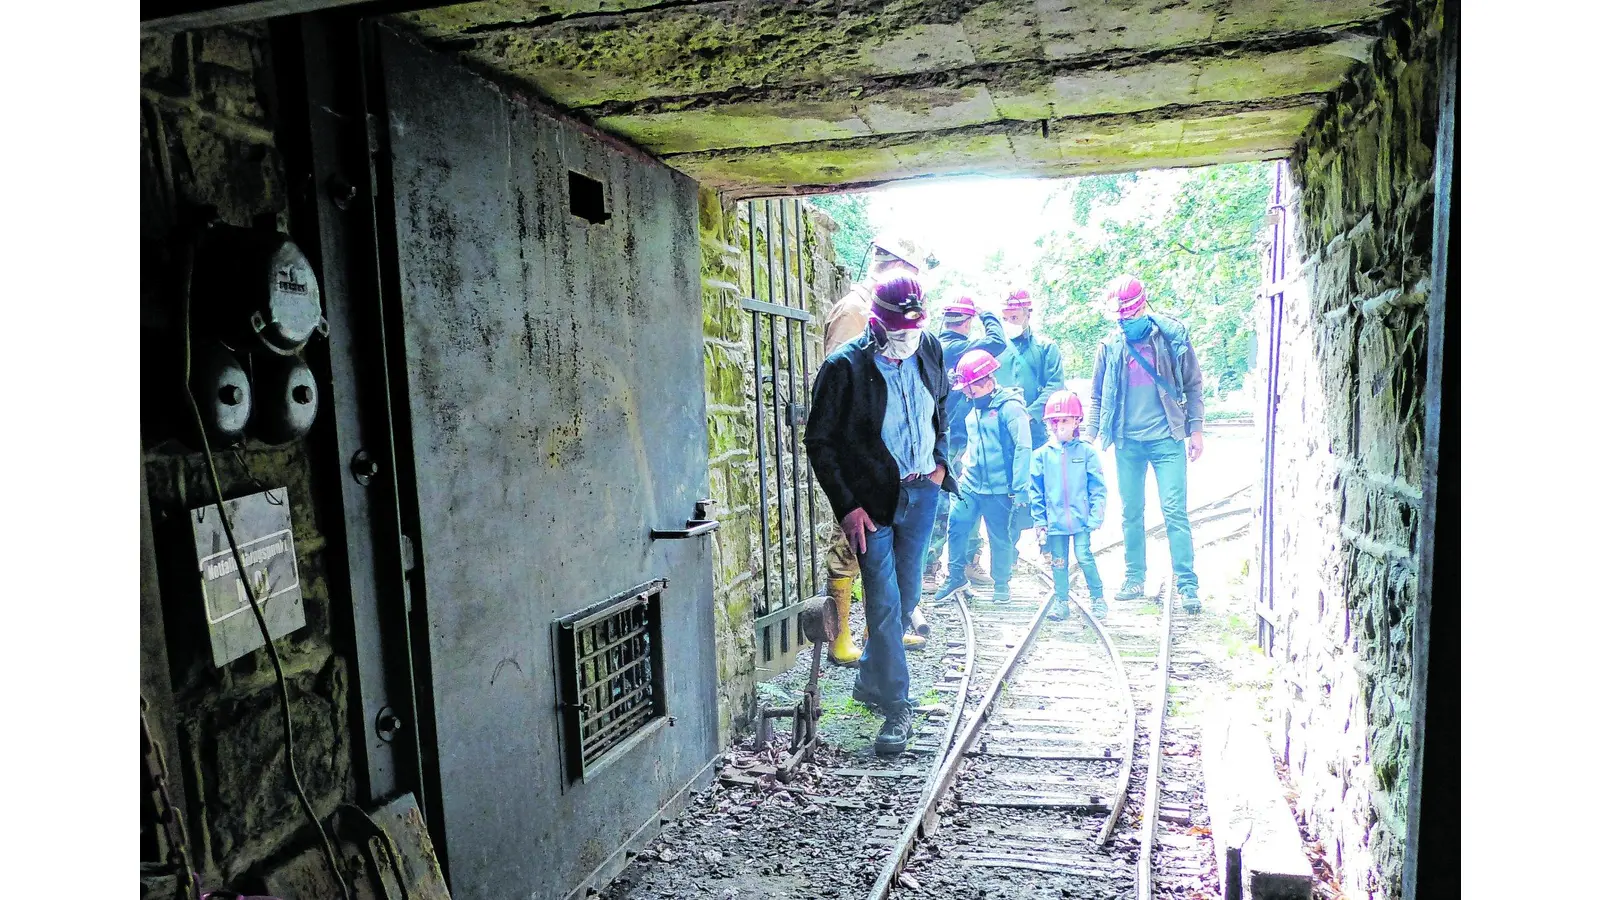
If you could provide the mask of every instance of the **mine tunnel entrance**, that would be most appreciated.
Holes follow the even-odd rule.
[[[152,885],[225,884],[285,896],[338,896],[340,880],[397,881],[438,895],[568,897],[598,891],[644,853],[670,863],[652,842],[729,760],[720,752],[761,728],[761,687],[810,658],[799,615],[820,587],[830,515],[804,456],[803,424],[825,316],[850,285],[808,196],[916,178],[980,174],[1069,176],[1278,159],[1269,216],[1271,246],[1255,323],[1259,377],[1250,625],[1275,664],[1273,718],[1258,730],[1303,802],[1299,824],[1347,895],[1416,897],[1418,860],[1450,856],[1453,786],[1431,781],[1423,742],[1450,753],[1452,604],[1435,605],[1454,546],[1433,524],[1454,500],[1438,452],[1454,433],[1446,322],[1454,295],[1455,8],[1451,3],[985,4],[544,3],[378,4],[303,1],[284,4],[147,3],[140,47],[146,409],[185,408],[178,358],[205,363],[207,451],[191,421],[152,414],[142,426],[146,495],[142,690],[150,818],[177,811],[143,843]],[[278,778],[286,762],[279,703],[294,726],[299,787]],[[1123,817],[1140,828],[1164,811],[1158,801]],[[228,279],[259,267],[262,285]]]

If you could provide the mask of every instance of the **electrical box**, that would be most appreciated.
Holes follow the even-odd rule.
[[[189,516],[193,540],[200,598],[214,665],[219,667],[265,645],[244,585],[247,578],[274,640],[306,625],[287,489],[276,488],[224,502],[245,569],[241,575],[215,503],[191,510]]]

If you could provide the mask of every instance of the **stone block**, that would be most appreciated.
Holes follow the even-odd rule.
[[[248,227],[255,217],[265,213],[275,215],[285,208],[284,178],[280,160],[274,148],[264,140],[268,135],[226,130],[219,123],[170,109],[161,110],[163,127],[168,137],[174,184],[178,196],[189,203],[213,206],[228,224]]]
[[[203,822],[204,843],[212,868],[231,880],[286,843],[305,824],[286,765],[279,698],[275,688],[201,707],[184,724],[184,760],[204,808],[192,821]],[[343,659],[331,655],[323,670],[291,679],[288,688],[293,725],[296,768],[314,808],[324,817],[349,795],[350,763],[347,728],[348,680]]]

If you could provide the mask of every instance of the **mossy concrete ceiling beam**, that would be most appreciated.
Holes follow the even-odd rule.
[[[775,147],[669,155],[664,160],[705,184],[739,197],[863,188],[911,176],[948,176],[968,174],[1062,176],[1264,159],[1286,155],[1320,108],[1316,96],[1279,99],[1271,105],[1209,104],[1201,107],[1060,120],[1047,127],[1042,123],[998,123],[943,132],[897,135],[887,139],[824,141]]]
[[[422,40],[492,77],[522,86],[708,183],[744,194],[875,183],[907,177],[975,171],[1068,174],[1284,156],[1298,135],[1285,130],[1308,115],[1370,53],[1380,21],[1399,0],[664,0],[487,0],[396,17]],[[1231,137],[1215,129],[1243,128]]]
[[[834,0],[828,3],[791,0],[730,0],[707,3],[658,3],[612,14],[573,16],[531,26],[507,12],[507,6],[524,6],[536,22],[538,10],[568,5],[557,3],[510,4],[502,0],[402,15],[428,41],[527,82],[564,107],[581,108],[608,102],[722,92],[753,85],[780,86],[941,71],[966,65],[1060,59],[1120,51],[1147,51],[1369,24],[1382,17],[1389,5],[1379,0],[988,0]]]
[[[923,76],[877,79],[859,84],[790,88],[763,88],[718,98],[704,96],[607,105],[580,110],[602,128],[663,154],[784,144],[796,141],[943,129],[998,121],[1039,120],[1135,111],[1210,102],[1240,102],[1331,91],[1339,85],[1353,62],[1367,59],[1374,38],[1363,35],[1317,33],[1317,42],[1285,49],[1232,48],[1212,54],[1189,52],[1160,54],[1155,60],[1125,54],[1113,61],[1098,57],[1072,64],[990,66]]]

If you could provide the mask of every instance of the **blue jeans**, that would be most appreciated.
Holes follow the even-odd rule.
[[[1074,535],[1047,535],[1047,550],[1051,557],[1054,582],[1054,595],[1057,601],[1066,603],[1069,595],[1070,572],[1068,565],[1069,553],[1074,552],[1080,569],[1083,573],[1086,586],[1091,599],[1103,599],[1103,583],[1090,547],[1091,532],[1085,531]]]
[[[926,551],[938,500],[943,491],[931,481],[920,479],[902,486],[893,522],[866,533],[866,552],[858,554],[868,636],[860,664],[857,683],[886,707],[901,704],[910,705],[908,671],[903,643],[904,625],[921,598],[921,562]]]
[[[948,534],[950,513],[953,506],[953,493],[941,491],[938,500],[931,536],[923,565],[925,573],[933,571],[945,549]],[[960,459],[960,450],[953,449],[948,467],[949,474],[958,481],[963,473],[963,469]]]
[[[1147,467],[1154,470],[1169,545],[1175,584],[1179,590],[1198,589],[1198,581],[1193,568],[1194,550],[1187,508],[1187,461],[1184,443],[1171,437],[1152,441],[1123,440],[1116,443],[1115,450],[1119,492],[1122,504],[1127,580],[1143,584],[1146,575],[1145,496],[1145,480]]]
[[[957,501],[951,514],[949,535],[951,552],[950,579],[959,579],[966,566],[972,562],[976,545],[972,538],[981,517],[989,537],[993,577],[996,587],[1008,586],[1015,561],[1015,542],[1011,528],[1012,516],[1006,509],[1007,496],[1003,495],[983,494],[967,492]]]

